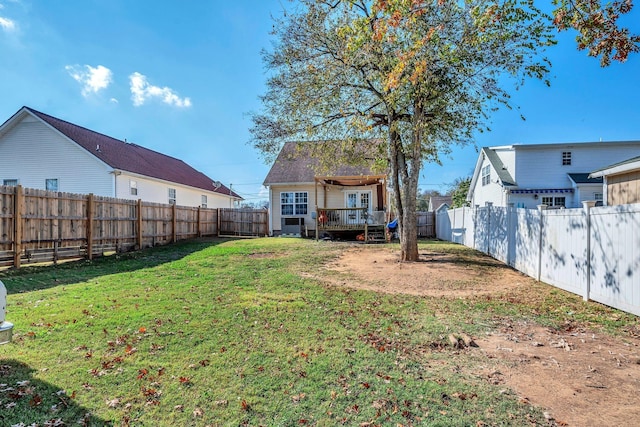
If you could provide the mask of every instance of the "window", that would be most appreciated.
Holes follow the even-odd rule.
[[[169,188],[168,191],[168,203],[171,204],[176,204],[176,189],[172,188]]]
[[[549,207],[565,207],[566,199],[565,197],[553,197],[547,196],[549,197],[542,197],[542,204],[543,204]]]
[[[201,207],[203,208],[207,208],[207,195],[201,195]]]
[[[595,193],[594,196],[595,201],[603,201],[603,193]]]
[[[281,215],[307,215],[308,192],[281,192]]]
[[[563,152],[562,155],[562,165],[571,165],[571,152]]]
[[[490,165],[487,165],[482,168],[482,185],[488,185],[490,182]]]
[[[48,191],[58,191],[58,179],[46,179],[45,182],[45,189]]]
[[[4,179],[3,181],[3,185],[6,186],[17,186],[18,184],[18,180],[16,179]]]
[[[368,192],[364,192],[360,194],[360,206],[368,209],[370,205],[369,201],[370,197],[370,193]]]
[[[131,180],[130,183],[130,195],[137,195],[138,193],[137,185],[137,181]]]

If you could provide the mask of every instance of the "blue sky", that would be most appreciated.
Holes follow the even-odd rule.
[[[267,198],[260,185],[269,169],[258,153],[248,144],[250,121],[246,114],[260,109],[258,96],[264,92],[265,73],[259,51],[270,46],[271,16],[279,16],[288,0],[202,0],[193,2],[136,0],[68,0],[56,2],[41,0],[0,0],[0,123],[7,119],[24,105],[71,122],[181,159],[214,179],[222,181],[250,201]],[[512,100],[521,107],[519,111],[501,111],[492,117],[492,132],[477,135],[476,147],[508,144],[640,139],[640,55],[632,56],[627,63],[600,68],[598,60],[576,50],[572,33],[563,33],[559,45],[547,52],[553,64],[551,88],[532,80],[513,93]],[[420,188],[444,190],[456,178],[470,174],[477,158],[477,150],[473,145],[454,148],[451,158],[445,157],[442,166],[426,165],[420,180]],[[627,21],[640,33],[640,11],[634,10]]]

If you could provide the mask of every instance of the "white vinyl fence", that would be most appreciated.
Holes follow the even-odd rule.
[[[481,251],[536,279],[609,306],[640,316],[640,204],[600,207],[593,207],[586,201],[583,209],[538,210],[487,206],[480,208],[461,208],[437,212],[436,233],[438,238],[467,246]]]

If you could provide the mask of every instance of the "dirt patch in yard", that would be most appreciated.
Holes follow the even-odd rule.
[[[345,273],[350,279],[329,279],[336,284],[387,293],[400,293],[425,296],[458,297],[491,294],[525,286],[531,279],[491,258],[421,251],[419,263],[399,263],[399,252],[384,249],[380,247],[360,246],[348,250],[337,260],[326,267],[330,270]],[[491,275],[490,280],[486,280],[489,271]]]
[[[515,323],[506,318],[499,329],[484,337],[475,337],[479,348],[471,351],[481,351],[487,356],[486,363],[473,373],[494,384],[501,384],[515,391],[522,400],[546,409],[550,425],[573,426],[640,426],[640,339],[635,337],[616,338],[567,325],[563,330],[556,330],[525,322]],[[328,276],[333,285],[390,293],[400,293],[432,297],[461,298],[485,295],[512,293],[522,294],[535,281],[489,257],[425,252],[420,252],[420,263],[398,263],[398,252],[379,247],[359,246],[346,250],[341,257],[327,266],[329,270],[345,274]]]

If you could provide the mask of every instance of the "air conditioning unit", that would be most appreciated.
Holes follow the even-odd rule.
[[[0,344],[5,344],[10,342],[12,338],[12,334],[13,324],[5,320],[6,308],[6,299],[7,293],[4,284],[0,280]]]
[[[304,217],[282,217],[281,220],[281,234],[283,235],[302,236],[304,229]]]

